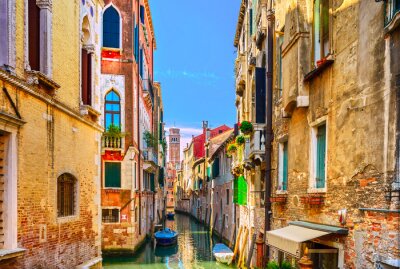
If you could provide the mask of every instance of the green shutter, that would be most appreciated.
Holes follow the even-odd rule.
[[[283,145],[283,167],[282,184],[282,190],[286,191],[287,190],[288,178],[288,142],[285,142]]]
[[[249,11],[249,26],[250,30],[249,33],[250,31],[250,36],[254,35],[253,34],[253,11],[251,8]]]
[[[320,33],[321,32],[320,25],[320,0],[314,0],[314,23],[313,21],[314,27],[314,39],[313,43],[314,49],[314,63],[316,64],[317,61],[320,60],[321,56],[321,46],[320,42],[321,38]]]
[[[325,167],[326,145],[326,125],[322,125],[318,127],[317,140],[317,152],[316,173],[316,187],[319,188],[324,188],[325,186]]]
[[[238,179],[238,204],[241,205],[247,205],[247,189],[248,189],[246,180],[245,180],[244,176],[240,176]]]
[[[238,204],[238,178],[235,178],[234,181],[234,188],[233,199],[233,203]]]
[[[121,186],[121,163],[115,162],[106,162],[105,165],[105,187],[108,188],[120,188]]]
[[[215,158],[215,159],[212,165],[212,178],[214,178],[218,177],[220,172],[219,169],[219,158]]]
[[[206,172],[207,170],[207,180],[208,182],[211,178],[211,167],[207,167]]]

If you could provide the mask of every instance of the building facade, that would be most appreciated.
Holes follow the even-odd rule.
[[[400,6],[398,1],[263,1],[242,1],[235,40],[238,56],[235,64],[238,122],[251,121],[253,130],[250,135],[250,148],[260,142],[260,151],[271,155],[246,159],[246,142],[242,154],[238,154],[236,170],[238,178],[244,176],[247,186],[247,203],[251,203],[252,188],[257,191],[257,184],[267,191],[266,200],[261,202],[271,209],[265,220],[267,232],[264,236],[268,259],[280,262],[287,260],[293,265],[297,264],[307,248],[309,257],[317,268],[396,268],[399,263],[398,232],[399,220],[398,131],[399,77],[398,32]],[[263,227],[264,220],[259,224],[250,216],[250,226]],[[308,234],[301,239],[294,239],[293,234]],[[272,127],[273,137],[268,134],[268,127]],[[257,168],[262,176],[257,180]],[[245,220],[250,212],[243,212]],[[258,130],[259,124],[266,124]],[[271,181],[263,181],[264,176]]]
[[[155,38],[149,4],[147,0],[127,1],[107,0],[102,11],[100,101],[102,114],[101,123],[105,131],[102,137],[101,151],[102,191],[101,203],[102,211],[102,229],[103,233],[102,248],[105,255],[118,254],[122,252],[133,252],[144,240],[146,235],[150,233],[155,221],[159,221],[158,210],[163,207],[162,196],[164,168],[165,144],[163,126],[163,111],[161,89],[161,84],[154,82],[153,67],[153,53],[156,48]]]
[[[0,268],[101,268],[101,212],[99,207],[101,179],[101,166],[98,162],[102,129],[99,116],[98,87],[100,76],[100,67],[98,35],[103,1],[43,1],[27,0],[7,1],[0,3],[0,18],[2,26],[0,32],[0,83],[2,89],[0,115],[1,164],[0,215]],[[64,34],[68,32],[68,44]]]
[[[180,128],[169,128],[169,134],[168,138],[169,142],[168,155],[167,171],[166,186],[166,207],[170,209],[175,208],[175,200],[176,188],[175,183],[177,179],[177,172],[180,168],[181,161],[180,159],[181,149],[180,145],[181,141]]]

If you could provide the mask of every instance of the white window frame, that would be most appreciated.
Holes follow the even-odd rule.
[[[328,140],[329,135],[328,130],[328,121],[327,116],[324,116],[309,124],[310,126],[310,155],[309,153],[310,159],[310,164],[309,169],[310,173],[309,180],[309,184],[307,192],[310,193],[327,193],[327,185],[328,157],[328,144],[329,138]],[[318,127],[325,124],[326,128],[326,138],[325,163],[325,188],[316,188],[316,170],[317,169],[316,165],[317,159],[316,161],[317,155],[317,137]]]
[[[283,186],[283,157],[284,147],[284,143],[288,143],[288,140],[283,140],[279,142],[278,149],[278,182],[277,180],[278,185],[277,187],[281,184],[281,182]],[[289,192],[286,190],[280,190],[277,188],[276,192],[278,194],[286,194]]]

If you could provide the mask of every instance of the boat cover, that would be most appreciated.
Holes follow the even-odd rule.
[[[155,233],[155,237],[158,238],[162,238],[166,239],[175,237],[176,235],[177,237],[177,232],[170,229],[171,228],[166,228],[163,230],[159,231]]]

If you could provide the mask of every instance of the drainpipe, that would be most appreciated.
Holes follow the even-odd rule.
[[[140,99],[140,87],[139,62],[137,58],[137,97],[137,134],[138,156],[138,178],[139,200],[139,235],[141,235],[141,222],[142,218],[141,213],[142,215],[141,208],[141,194],[142,196],[141,189],[141,159],[140,138],[140,105],[139,107]],[[140,39],[140,27],[141,29],[140,20],[140,1],[137,1],[137,10],[138,16],[136,16],[138,21],[138,39]],[[139,40],[135,40],[135,42],[138,42],[138,46],[140,46],[140,44]],[[138,53],[137,57],[140,57],[140,54]]]
[[[271,158],[272,148],[273,132],[272,128],[273,94],[273,44],[274,22],[274,14],[272,10],[272,0],[270,0],[268,4],[267,18],[268,22],[267,31],[267,49],[266,84],[267,87],[266,92],[266,130],[265,152],[266,164],[265,187],[265,217],[264,236],[264,240],[266,240],[266,234],[271,228],[271,204],[269,199],[271,195],[272,182],[271,181]],[[269,258],[269,247],[265,244],[264,262],[264,266],[266,263]]]

